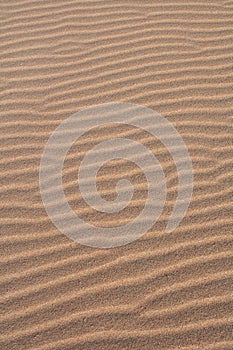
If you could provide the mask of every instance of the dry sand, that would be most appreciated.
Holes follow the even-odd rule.
[[[233,350],[233,291],[233,221],[231,209],[232,191],[232,162],[233,68],[233,2],[220,0],[205,1],[170,0],[142,1],[12,0],[0,2],[1,30],[1,170],[1,233],[2,259],[1,300],[4,309],[1,324],[3,350],[124,350],[179,350]],[[73,113],[89,106],[114,101],[127,101],[152,108],[167,118],[179,131],[186,143],[193,161],[194,175],[194,192],[188,212],[179,227],[171,233],[165,233],[166,222],[177,190],[176,172],[169,153],[147,135],[135,132],[134,137],[154,149],[165,169],[168,188],[167,206],[156,225],[140,239],[126,246],[104,250],[86,247],[72,241],[58,231],[46,214],[40,195],[38,179],[40,160],[46,141],[56,126]],[[64,173],[64,188],[71,205],[90,221],[98,221],[98,225],[119,225],[138,215],[145,195],[145,178],[130,164],[124,164],[121,170],[131,176],[136,192],[130,209],[111,218],[99,215],[84,205],[80,206],[81,199],[76,187],[76,149],[74,145],[67,157]],[[111,172],[112,186],[105,195],[112,199],[115,181],[118,175],[118,165],[110,162],[100,173],[99,190],[103,190]],[[96,130],[85,137],[83,144],[105,140],[105,132]],[[128,131],[123,127],[112,131],[115,136]]]

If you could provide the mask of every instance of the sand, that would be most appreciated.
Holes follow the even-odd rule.
[[[1,299],[3,313],[1,318],[2,350],[130,350],[213,350],[233,350],[233,300],[232,296],[233,274],[232,162],[233,68],[233,2],[220,0],[205,1],[163,0],[138,1],[62,0],[46,1],[13,0],[0,2],[1,32],[1,109],[0,113],[1,157],[0,177],[1,181],[1,246],[2,250]],[[165,172],[168,190],[167,205],[157,223],[138,240],[125,246],[109,249],[96,249],[81,245],[65,236],[53,225],[44,208],[39,191],[39,169],[41,156],[47,140],[56,127],[73,113],[96,104],[121,101],[134,103],[151,108],[164,116],[174,125],[185,141],[193,162],[194,180],[193,196],[188,210],[180,225],[172,233],[166,233],[165,228],[177,191],[176,170],[168,151],[147,134],[131,130],[132,137],[148,146],[159,156]],[[125,212],[110,217],[96,213],[81,200],[77,185],[77,147],[88,147],[105,139],[107,132],[123,136],[131,131],[124,127],[109,129],[89,132],[68,154],[64,169],[64,190],[73,209],[86,220],[101,226],[122,225],[139,214],[146,195],[145,179],[138,169],[129,164],[122,164],[121,171],[131,177],[135,192],[131,205]],[[120,165],[110,161],[101,171],[98,183],[100,192],[104,190],[109,179],[109,190],[102,195],[109,199],[114,199],[116,182]]]

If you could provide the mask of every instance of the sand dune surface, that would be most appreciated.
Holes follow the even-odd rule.
[[[92,0],[31,0],[0,1],[1,34],[1,108],[0,113],[1,157],[0,161],[1,195],[1,301],[3,313],[1,319],[1,350],[142,350],[233,350],[233,255],[232,180],[233,52],[233,2],[221,0],[190,1],[180,0],[122,0],[118,1]],[[53,224],[46,212],[40,195],[39,180],[40,161],[46,142],[56,127],[72,114],[91,106],[111,102],[130,102],[153,109],[172,123],[185,141],[192,161],[194,178],[192,199],[185,217],[173,232],[166,232],[165,228],[178,192],[178,183],[176,169],[168,150],[147,132],[128,126],[108,125],[90,130],[71,147],[64,162],[63,175],[64,192],[71,207],[84,220],[96,226],[109,227],[124,225],[137,216],[144,206],[147,194],[146,179],[140,168],[130,162],[120,160],[107,162],[98,174],[97,187],[103,198],[111,202],[116,196],[116,182],[125,177],[133,183],[134,193],[130,206],[118,213],[110,215],[96,211],[84,202],[77,185],[77,172],[83,155],[95,145],[111,137],[128,137],[145,145],[157,156],[164,170],[167,186],[166,205],[159,219],[152,228],[139,239],[127,245],[105,249],[92,248],[73,241],[60,232]]]

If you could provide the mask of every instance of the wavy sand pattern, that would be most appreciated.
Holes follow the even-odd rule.
[[[1,171],[1,237],[2,257],[1,300],[3,312],[1,319],[1,349],[8,350],[116,350],[142,349],[151,350],[233,350],[233,265],[232,170],[233,60],[233,2],[220,0],[191,1],[179,0],[134,1],[68,0],[14,0],[0,2],[1,32],[1,115]],[[126,176],[131,180],[135,191],[131,204],[125,211],[110,216],[98,213],[84,203],[77,186],[77,171],[81,157],[94,145],[110,136],[129,136],[150,148],[161,162],[165,173],[168,189],[166,206],[159,220],[150,231],[140,239],[126,246],[104,250],[79,245],[60,233],[47,216],[40,196],[38,175],[41,155],[46,142],[52,132],[65,118],[85,107],[113,101],[131,102],[152,108],[167,118],[177,129],[186,143],[193,161],[194,177],[194,192],[188,212],[178,228],[171,233],[165,233],[166,224],[177,194],[176,168],[164,146],[148,134],[127,126],[98,128],[87,133],[73,146],[66,158],[63,177],[64,190],[71,206],[83,219],[101,226],[123,225],[138,215],[143,207],[147,193],[145,178],[139,168],[128,162],[109,162],[100,171],[97,184],[99,190],[106,199],[114,199],[117,178]]]

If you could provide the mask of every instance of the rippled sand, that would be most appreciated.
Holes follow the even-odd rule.
[[[233,350],[233,300],[232,296],[233,274],[232,162],[233,68],[233,1],[187,1],[181,0],[135,1],[66,0],[45,1],[14,0],[0,2],[1,32],[1,108],[0,112],[1,154],[1,216],[0,220],[2,257],[1,298],[3,309],[1,321],[2,349],[7,350],[124,350],[200,350]],[[166,176],[168,192],[166,206],[159,220],[150,231],[140,239],[126,246],[104,250],[79,245],[60,233],[49,219],[42,202],[39,189],[39,168],[41,156],[47,140],[56,127],[73,113],[90,106],[113,101],[131,102],[154,109],[172,122],[185,141],[193,161],[194,177],[193,197],[186,216],[173,233],[165,233],[166,224],[177,194],[177,173],[168,150],[147,133],[125,126],[98,128],[89,132],[72,147],[65,162],[63,178],[64,191],[72,208],[84,219],[99,226],[123,225],[139,214],[146,197],[146,180],[140,169],[130,163],[111,161],[99,172],[98,189],[107,200],[114,200],[116,180],[123,174],[132,181],[135,191],[131,204],[125,211],[110,216],[96,212],[84,203],[77,187],[77,172],[81,155],[109,135],[124,137],[128,135],[150,148],[160,160]]]

